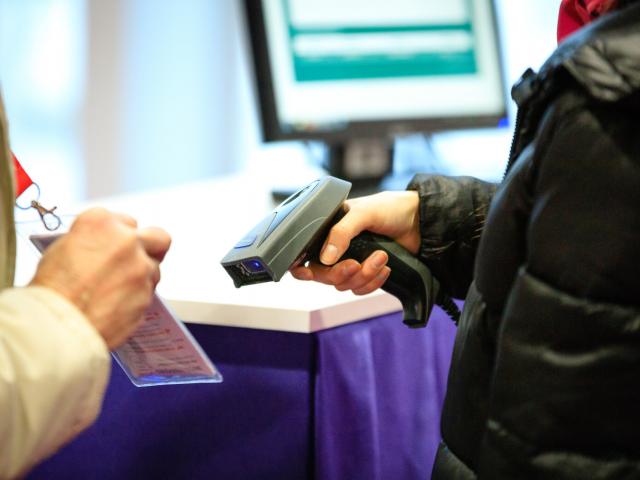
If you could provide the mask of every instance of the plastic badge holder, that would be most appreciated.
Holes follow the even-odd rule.
[[[214,383],[222,382],[222,376],[183,323],[176,318],[160,298],[155,293],[151,303],[144,313],[144,320],[138,329],[125,343],[112,353],[117,362],[125,372],[134,385],[141,387],[173,384]],[[62,234],[35,234],[28,237],[41,253]]]

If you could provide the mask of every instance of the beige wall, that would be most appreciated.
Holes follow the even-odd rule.
[[[252,89],[249,79],[247,50],[244,35],[241,2],[234,0],[163,0],[89,0],[87,11],[88,56],[82,139],[86,169],[88,197],[111,195],[119,192],[160,187],[207,177],[239,169],[258,141]]]

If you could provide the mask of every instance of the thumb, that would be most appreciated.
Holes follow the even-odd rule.
[[[155,227],[146,227],[138,230],[137,235],[140,242],[148,255],[159,262],[163,260],[165,255],[169,248],[171,243],[171,238],[167,232],[162,229]]]
[[[365,230],[367,225],[365,217],[355,211],[349,210],[342,219],[331,228],[320,254],[320,261],[326,265],[331,265],[335,264],[348,248],[351,240],[364,230]]]

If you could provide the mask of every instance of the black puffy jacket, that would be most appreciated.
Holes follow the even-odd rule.
[[[606,16],[565,40],[536,75],[529,71],[511,91],[520,111],[507,175],[499,187],[470,178],[417,176],[409,187],[419,191],[422,239],[420,254],[450,294],[467,297],[457,334],[442,421],[443,440],[433,473],[433,479],[640,479],[640,3],[620,11]]]

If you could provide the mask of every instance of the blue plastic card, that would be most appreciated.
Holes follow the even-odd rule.
[[[181,321],[176,318],[160,298],[155,293],[152,302],[145,311],[143,322],[133,335],[112,354],[134,385],[141,387],[172,384],[201,383],[221,383],[223,377]],[[45,235],[29,235],[31,242],[42,252],[61,234],[47,234]]]

